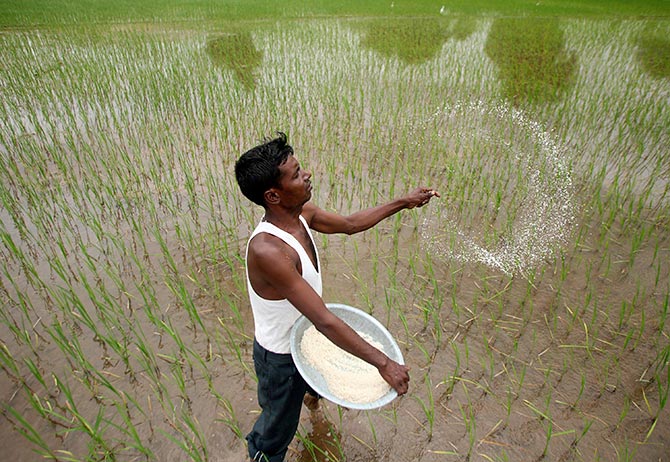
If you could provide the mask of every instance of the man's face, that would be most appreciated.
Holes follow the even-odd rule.
[[[307,202],[311,199],[311,194],[312,188],[310,179],[311,173],[301,168],[295,156],[290,155],[284,163],[280,167],[279,189],[281,193],[282,202],[288,205],[294,204],[301,205]]]

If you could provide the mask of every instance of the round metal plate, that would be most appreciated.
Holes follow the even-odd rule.
[[[324,377],[306,361],[301,352],[300,344],[304,333],[312,324],[305,316],[301,316],[293,326],[290,339],[291,350],[294,361],[298,370],[307,383],[318,393],[323,397],[334,403],[348,408],[369,410],[377,408],[387,404],[397,397],[397,392],[392,389],[382,397],[374,401],[365,403],[355,403],[344,400],[334,395],[329,389]],[[404,360],[399,347],[387,329],[376,318],[361,310],[347,305],[336,303],[326,303],[327,308],[357,332],[365,333],[382,346],[382,350],[387,356],[400,364],[404,364]]]

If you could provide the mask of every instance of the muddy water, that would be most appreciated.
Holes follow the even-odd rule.
[[[423,328],[423,316],[415,303],[434,297],[431,285],[412,287],[410,299],[396,301],[401,306],[415,305],[406,314],[412,328],[407,332],[394,314],[390,315],[390,327],[407,349],[405,353],[413,367],[413,399],[402,398],[393,411],[400,422],[385,435],[377,429],[376,437],[387,442],[376,446],[376,455],[383,454],[394,460],[422,459],[429,460],[447,452],[462,456],[472,450],[472,456],[478,460],[485,454],[497,454],[501,447],[512,460],[534,460],[541,459],[548,433],[559,434],[571,428],[576,431],[551,438],[548,454],[549,460],[572,460],[582,454],[616,454],[615,448],[627,440],[643,441],[652,422],[646,414],[633,406],[632,413],[621,417],[630,400],[651,388],[645,378],[655,354],[654,342],[641,341],[634,347],[621,348],[621,335],[600,306],[634,293],[636,284],[622,280],[622,268],[616,268],[617,289],[613,287],[613,281],[603,277],[596,288],[598,300],[584,309],[583,317],[603,318],[597,325],[599,332],[586,332],[584,324],[572,323],[570,311],[583,303],[579,294],[588,277],[584,272],[594,261],[577,254],[585,266],[575,265],[560,289],[568,293],[563,306],[556,306],[558,278],[549,272],[537,277],[530,288],[528,282],[503,276],[470,266],[436,264],[435,269],[448,298],[452,291],[461,311],[440,309],[438,316],[442,339],[438,343],[433,318]],[[665,454],[663,446],[664,430],[660,430],[657,443],[638,448],[640,460]],[[432,430],[418,400],[428,401],[431,392],[435,405]],[[388,283],[381,282],[370,298],[377,299],[388,292]],[[364,432],[373,437],[364,420],[353,426],[351,433]],[[532,292],[525,305],[518,305],[528,289]],[[641,313],[637,312],[628,322],[639,323]],[[401,272],[393,277],[406,281],[409,276]],[[590,428],[582,440],[578,437],[588,424]],[[405,243],[421,245],[409,235]],[[374,312],[383,320],[387,313]],[[643,261],[640,268],[645,268],[650,261]]]
[[[57,134],[28,125],[18,140],[3,131],[2,291],[3,315],[0,338],[11,356],[3,356],[2,401],[15,411],[0,423],[4,460],[39,460],[33,445],[12,429],[21,426],[20,414],[56,457],[87,460],[244,460],[244,437],[258,414],[251,354],[253,325],[245,292],[242,256],[245,239],[260,214],[237,195],[229,166],[241,149],[258,140],[259,124],[287,124],[299,157],[313,172],[317,205],[346,213],[396,195],[422,182],[444,193],[426,208],[404,213],[359,236],[317,236],[324,272],[324,299],[365,308],[389,327],[401,346],[412,375],[411,392],[381,410],[368,412],[340,409],[326,402],[315,415],[304,409],[300,431],[289,452],[289,460],[419,460],[666,460],[670,438],[667,407],[659,411],[667,386],[667,368],[656,357],[668,345],[667,309],[670,253],[664,156],[668,143],[668,81],[639,69],[629,54],[643,23],[559,22],[563,45],[554,47],[581,63],[545,104],[535,101],[523,107],[525,120],[542,122],[536,132],[509,119],[474,110],[448,112],[459,102],[494,101],[488,107],[515,107],[519,99],[501,100],[496,64],[483,56],[492,21],[482,20],[456,35],[451,21],[441,35],[431,28],[429,53],[389,53],[378,48],[379,26],[326,21],[252,31],[242,42],[261,51],[265,65],[253,66],[254,78],[233,84],[244,66],[226,72],[225,61],[208,66],[207,37],[195,33],[173,39],[145,35],[157,67],[139,51],[128,55],[178,88],[191,83],[181,115],[175,115],[173,97],[155,104],[145,123],[99,138],[82,123],[53,122]],[[527,210],[556,211],[570,202],[570,220],[549,229],[562,231],[529,244],[551,248],[529,264],[492,265],[473,254],[464,241],[490,251],[513,241],[532,216],[539,231],[543,214]],[[34,105],[40,121],[47,112],[40,99],[31,100],[3,73],[3,83],[21,109],[8,104],[3,110],[16,122]],[[133,67],[118,66],[132,74],[122,85],[127,91],[111,105],[141,107],[146,89]],[[556,194],[567,178],[536,141],[544,133],[561,149],[572,181],[565,197]],[[74,154],[69,135],[86,164],[61,172],[57,154]],[[103,69],[125,63],[121,46]],[[267,101],[305,101],[283,110]],[[124,174],[125,154],[138,175]],[[535,203],[527,198],[540,192],[552,193]],[[541,172],[540,183],[529,181],[534,170]],[[70,47],[51,43],[67,57]],[[635,161],[630,172],[620,154]],[[612,29],[622,38],[611,44]],[[82,49],[96,56],[97,46]]]
[[[641,251],[632,267],[616,261],[608,272],[597,251],[597,235],[566,257],[571,263],[569,275],[561,282],[560,262],[538,269],[531,283],[526,279],[510,277],[484,265],[456,263],[434,257],[427,268],[420,237],[411,222],[403,222],[397,233],[390,223],[382,224],[375,233],[349,238],[330,237],[322,248],[327,300],[345,302],[371,310],[395,334],[412,369],[411,393],[378,412],[343,411],[325,402],[318,418],[305,409],[300,436],[310,443],[295,441],[288,460],[329,460],[311,445],[344,460],[434,460],[458,453],[460,458],[471,451],[473,460],[504,451],[513,460],[537,460],[543,454],[550,424],[553,435],[548,451],[549,460],[570,460],[590,454],[612,457],[628,441],[643,442],[653,422],[645,409],[645,399],[653,403],[658,395],[648,373],[657,351],[658,308],[663,294],[641,294],[641,287],[655,287],[654,261],[668,261],[666,235],[661,256],[654,258],[652,247]],[[132,395],[144,413],[132,413],[142,441],[151,447],[157,460],[188,460],[181,449],[165,443],[159,428],[179,427],[181,413],[196,416],[206,440],[210,460],[240,460],[245,445],[224,421],[231,417],[222,401],[215,398],[206,381],[232,404],[235,426],[243,432],[250,428],[256,416],[255,385],[251,372],[250,343],[253,323],[233,277],[241,278],[242,266],[231,270],[211,262],[193,262],[223,289],[240,298],[242,327],[238,332],[233,314],[203,287],[190,289],[212,338],[224,337],[218,318],[226,320],[240,350],[240,358],[219,339],[210,357],[204,334],[191,332],[189,320],[166,288],[158,291],[160,311],[170,318],[173,326],[181,326],[191,349],[206,359],[209,378],[183,363],[187,394],[182,396],[170,375],[176,364],[167,358],[157,360],[170,403],[161,403],[154,387],[137,366],[132,381],[119,360],[106,362],[103,348],[84,330],[73,330],[94,367],[99,367],[116,387]],[[89,439],[63,433],[60,426],[41,421],[15,384],[3,375],[4,399],[31,420],[51,446],[85,454]],[[667,426],[658,425],[645,445],[636,446],[636,460],[664,457]],[[68,370],[61,351],[49,341],[40,342],[41,367],[51,371]],[[176,353],[167,335],[157,335],[155,326],[144,321],[141,328],[157,355]],[[75,379],[71,385],[84,399],[78,400],[79,412],[94,416],[102,405]],[[16,460],[32,460],[30,447],[13,437],[5,441],[6,454]],[[634,329],[628,346],[615,309],[626,299],[640,307],[623,320],[624,327]],[[434,414],[428,419],[421,403],[428,405],[432,396]],[[73,376],[81,380],[86,372],[75,368]],[[628,250],[623,245],[611,251],[616,255]],[[661,422],[668,418],[667,410],[660,415]],[[659,278],[668,280],[665,267]],[[424,313],[433,304],[436,312]],[[598,222],[582,225],[597,228]],[[119,446],[119,459],[126,460]]]

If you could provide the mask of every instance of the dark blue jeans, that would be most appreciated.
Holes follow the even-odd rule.
[[[250,433],[246,437],[249,453],[252,460],[262,462],[282,462],[298,427],[303,399],[306,392],[309,388],[297,369],[290,354],[278,354],[270,352],[254,341],[253,352],[254,365],[258,381],[258,402],[262,410]]]

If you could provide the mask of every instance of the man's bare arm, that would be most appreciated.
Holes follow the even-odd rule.
[[[322,233],[328,234],[339,233],[352,234],[364,231],[374,226],[384,219],[404,209],[410,209],[416,207],[421,207],[429,202],[432,197],[440,197],[436,190],[426,188],[417,188],[404,197],[398,198],[384,204],[357,212],[348,216],[344,216],[323,210],[310,203],[305,204],[303,208],[303,215],[311,228]]]

